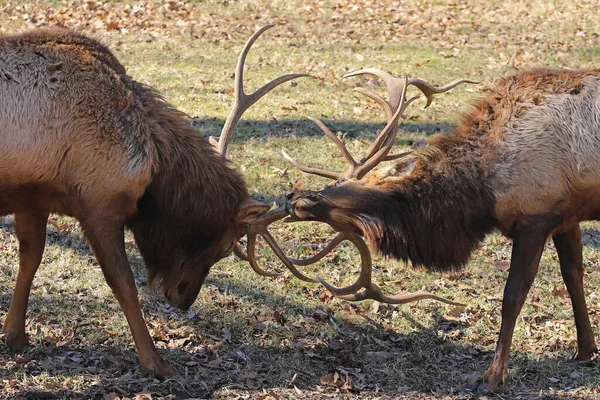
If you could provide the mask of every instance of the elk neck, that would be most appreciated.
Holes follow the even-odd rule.
[[[161,279],[164,286],[175,282],[181,270],[195,264],[205,264],[219,259],[210,251],[219,249],[218,243],[226,233],[230,233],[235,227],[234,219],[241,202],[249,197],[246,185],[238,173],[229,167],[226,160],[214,151],[208,142],[190,124],[189,118],[166,103],[149,87],[139,85],[138,90],[148,92],[152,95],[137,96],[146,100],[147,115],[152,117],[143,126],[150,126],[149,134],[153,139],[154,152],[153,179],[138,203],[137,213],[128,221],[150,273],[150,282]]]
[[[438,271],[458,269],[466,264],[472,252],[495,226],[493,194],[485,185],[484,173],[476,143],[462,140],[451,135],[445,135],[434,139],[431,147],[421,153],[417,160],[413,171],[404,177],[380,180],[375,186],[378,190],[365,192],[366,196],[373,195],[380,198],[372,198],[365,202],[366,208],[356,213],[356,221],[372,247],[377,249],[384,255],[411,262],[414,266]]]

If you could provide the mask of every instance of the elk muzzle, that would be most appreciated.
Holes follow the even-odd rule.
[[[337,232],[347,231],[362,235],[362,232],[356,220],[356,211],[361,209],[360,204],[362,200],[360,197],[363,192],[360,187],[349,182],[345,182],[337,186],[332,186],[320,191],[303,191],[295,190],[287,195],[285,209],[289,215],[291,220],[300,221],[318,221],[331,225]]]
[[[292,218],[295,219],[307,221],[317,220],[322,221],[327,221],[330,215],[330,212],[333,206],[330,201],[319,192],[311,191],[299,191],[295,190],[286,196],[286,200],[285,209]]]
[[[188,279],[184,276],[175,284],[167,286],[163,288],[163,295],[169,304],[181,310],[188,310],[195,301],[211,267],[207,267],[197,276],[192,279]]]

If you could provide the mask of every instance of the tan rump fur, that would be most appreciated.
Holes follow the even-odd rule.
[[[35,209],[72,215],[79,218],[83,217],[82,202],[110,201],[124,213],[131,214],[135,209],[135,204],[151,181],[157,151],[150,138],[133,134],[122,123],[120,115],[132,105],[133,82],[124,74],[124,69],[109,52],[87,47],[90,40],[67,31],[43,30],[33,34],[5,38],[0,41],[0,128],[0,183],[3,193],[18,193],[22,188],[27,194],[35,185],[42,194],[42,198],[12,201],[4,196],[0,201],[0,213],[4,214]],[[138,109],[136,117],[141,120],[148,117],[147,113]]]

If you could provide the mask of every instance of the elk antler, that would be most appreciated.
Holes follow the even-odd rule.
[[[252,222],[248,234],[248,253],[237,254],[242,258],[250,263],[255,272],[263,276],[278,276],[279,274],[268,272],[260,268],[256,260],[255,251],[256,238],[259,233],[271,247],[277,256],[283,263],[295,276],[304,281],[314,283],[320,283],[334,295],[348,301],[357,301],[369,299],[391,304],[402,304],[425,299],[431,299],[453,305],[464,305],[423,290],[412,293],[400,293],[393,296],[387,296],[383,294],[379,286],[373,283],[371,279],[372,269],[371,255],[367,245],[359,235],[351,232],[341,232],[333,239],[316,255],[300,259],[288,258],[279,247],[272,236],[268,231],[268,225],[289,214],[284,207],[279,207],[266,213]],[[343,288],[336,288],[319,277],[315,279],[306,276],[297,269],[295,265],[307,265],[317,262],[330,252],[344,240],[348,240],[356,246],[360,253],[362,266],[358,280],[351,285]]]
[[[211,137],[209,141],[223,157],[225,157],[229,138],[236,124],[244,112],[257,101],[278,86],[288,81],[301,77],[310,77],[310,75],[297,73],[284,75],[269,82],[251,94],[245,94],[244,87],[243,77],[245,61],[248,53],[255,41],[267,30],[276,25],[271,24],[262,27],[255,32],[248,40],[239,55],[236,67],[234,85],[234,92],[235,98],[230,112],[222,129],[221,135],[218,141]]]
[[[383,294],[379,286],[371,282],[372,264],[371,254],[366,243],[359,235],[349,232],[342,232],[330,242],[332,243],[336,241],[340,242],[346,239],[353,243],[357,248],[361,256],[361,271],[358,280],[352,285],[342,288],[337,288],[318,277],[318,281],[330,291],[334,295],[348,301],[358,301],[368,299],[390,304],[401,304],[426,299],[431,299],[453,305],[463,305],[461,304],[422,290],[411,293],[399,293],[393,296],[387,296]],[[318,254],[322,257],[326,254]]]
[[[244,90],[244,83],[243,78],[245,62],[247,55],[255,41],[267,30],[276,25],[270,24],[259,28],[248,40],[240,52],[236,66],[234,82],[234,100],[230,112],[222,129],[220,137],[218,141],[211,136],[209,141],[218,153],[225,157],[229,138],[232,132],[240,118],[247,109],[272,90],[278,86],[288,81],[301,77],[311,77],[307,74],[297,73],[281,76],[267,83],[251,94],[246,94]],[[254,270],[259,273],[265,275],[273,275],[261,270],[257,264],[254,255],[254,247],[256,238],[256,234],[251,238],[250,232],[254,229],[250,227],[248,235],[248,248],[252,250],[250,256],[241,249],[238,244],[234,244],[234,253],[243,260],[249,261]],[[257,228],[261,227],[265,218],[271,223],[278,219],[284,218],[287,214],[272,210],[263,215],[264,219],[259,217]],[[264,232],[261,233],[265,240],[275,242],[266,229],[267,223],[264,227]],[[279,217],[272,220],[273,216]]]
[[[315,118],[310,118],[341,151],[342,155],[349,165],[346,171],[341,173],[304,166],[288,155],[284,148],[282,152],[285,159],[304,172],[336,180],[343,179],[354,179],[359,180],[363,177],[382,161],[394,160],[406,156],[412,152],[407,152],[394,155],[389,155],[397,134],[398,126],[398,119],[411,103],[420,96],[414,96],[407,100],[406,93],[408,86],[412,85],[418,88],[427,98],[426,108],[432,103],[434,94],[443,93],[462,83],[478,83],[470,80],[457,80],[443,87],[436,87],[419,78],[397,78],[386,72],[373,68],[367,68],[347,74],[344,78],[365,74],[370,74],[379,77],[385,82],[388,92],[388,100],[367,89],[356,87],[356,91],[374,100],[383,108],[388,120],[387,125],[378,135],[374,142],[360,162],[355,161],[343,142],[327,128],[323,122]]]
[[[257,236],[261,235],[277,256],[290,271],[301,280],[314,283],[320,282],[335,295],[347,300],[357,300],[370,299],[397,304],[423,299],[433,299],[450,304],[457,303],[423,291],[396,295],[391,297],[383,295],[380,288],[371,282],[371,255],[367,245],[361,237],[352,232],[341,232],[321,251],[314,256],[302,259],[287,258],[268,230],[269,225],[288,216],[287,205],[269,211],[247,224],[247,252],[243,251],[238,245],[234,245],[234,251],[237,256],[249,262],[254,271],[263,276],[274,276],[279,275],[264,270],[257,264],[255,247]],[[442,88],[433,87],[418,79],[399,79],[377,70],[367,69],[347,75],[352,76],[364,73],[374,74],[383,78],[388,87],[389,101],[366,89],[357,90],[374,100],[383,107],[389,122],[378,136],[365,157],[360,162],[356,162],[343,143],[319,119],[312,119],[338,147],[349,164],[347,171],[343,173],[330,172],[302,166],[284,152],[286,158],[303,171],[335,179],[346,178],[360,179],[382,161],[399,158],[409,153],[389,156],[397,131],[398,120],[402,113],[418,96],[406,100],[406,89],[411,84],[420,89],[427,96],[429,106],[433,94],[446,91],[460,83],[459,81]],[[353,284],[345,288],[335,288],[320,278],[314,279],[302,274],[295,265],[309,265],[321,259],[344,240],[349,240],[357,247],[361,255],[362,267],[359,279]],[[222,131],[218,142],[212,137],[210,141],[222,157],[226,156],[227,143],[231,133],[244,111],[277,86],[292,79],[310,75],[304,74],[288,74],[275,79],[249,95],[244,92],[243,83],[243,70],[246,57],[252,45],[262,33],[274,25],[268,25],[261,28],[251,36],[240,53],[236,69],[234,89],[235,95],[234,103]]]
[[[349,166],[345,172],[341,173],[303,166],[282,150],[284,157],[294,165],[304,172],[334,179],[351,179],[360,180],[377,165],[383,161],[401,158],[411,152],[402,153],[397,155],[389,155],[395,140],[398,128],[398,120],[407,107],[419,96],[414,96],[407,100],[406,93],[408,86],[412,85],[418,88],[427,98],[426,108],[432,103],[434,94],[444,93],[462,83],[478,83],[470,80],[456,80],[443,87],[436,87],[419,78],[397,78],[379,69],[367,68],[348,74],[345,77],[369,74],[377,76],[385,82],[388,93],[388,100],[369,90],[361,88],[354,89],[374,100],[382,107],[388,120],[385,128],[381,131],[360,162],[356,162],[342,141],[329,130],[321,120],[311,118],[325,134],[338,147]],[[361,256],[361,271],[358,280],[352,285],[342,288],[336,288],[320,278],[316,279],[333,294],[346,300],[355,301],[366,299],[373,299],[384,303],[399,304],[424,299],[432,299],[446,303],[456,305],[461,304],[421,290],[413,293],[402,293],[392,296],[385,296],[379,287],[371,281],[372,265],[371,254],[367,245],[362,238],[354,232],[345,231],[339,233],[321,252],[312,257],[300,260],[292,259],[287,259],[288,262],[297,265],[307,265],[317,261],[333,250],[342,240],[348,240],[356,246]],[[294,206],[293,200],[288,206]]]
[[[318,280],[310,278],[300,272],[296,267],[293,261],[286,256],[278,245],[273,237],[268,230],[268,226],[274,222],[280,220],[289,215],[284,206],[277,208],[269,211],[251,222],[248,229],[247,236],[248,241],[246,254],[242,254],[252,267],[259,275],[266,276],[278,276],[279,274],[265,271],[259,266],[256,260],[256,256],[255,247],[257,235],[261,235],[284,265],[297,277],[301,280],[313,283],[318,283]]]

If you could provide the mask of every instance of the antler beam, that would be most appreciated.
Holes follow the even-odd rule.
[[[406,95],[407,88],[411,85],[417,87],[427,98],[426,108],[431,104],[434,95],[446,92],[462,83],[478,83],[470,80],[456,80],[447,85],[440,87],[436,87],[419,78],[408,78],[410,77],[397,78],[386,72],[375,68],[367,68],[347,74],[344,78],[367,74],[373,75],[382,79],[386,85],[388,93],[387,100],[370,90],[358,87],[354,90],[370,98],[383,108],[388,121],[386,127],[381,131],[360,162],[355,161],[343,142],[327,128],[323,122],[315,118],[310,118],[340,150],[349,167],[343,172],[335,172],[304,166],[294,159],[283,149],[282,152],[285,159],[304,172],[336,180],[343,179],[361,179],[376,166],[383,161],[395,160],[410,154],[410,152],[393,155],[389,155],[398,131],[398,120],[411,103],[420,96],[414,96],[407,100]]]
[[[245,60],[250,49],[257,39],[267,30],[276,25],[271,24],[262,27],[253,34],[248,40],[239,55],[236,67],[234,85],[234,102],[223,128],[218,142],[212,137],[210,141],[220,154],[225,158],[229,138],[236,124],[244,112],[261,98],[278,86],[288,81],[301,77],[311,77],[310,75],[301,73],[288,74],[277,78],[267,83],[251,94],[246,94],[244,90],[244,81],[243,83]]]

